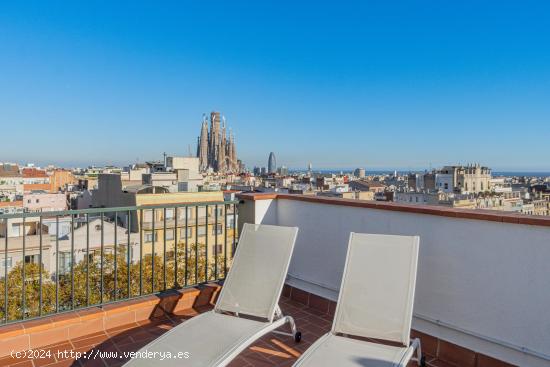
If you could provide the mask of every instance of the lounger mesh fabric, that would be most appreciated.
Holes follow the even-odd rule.
[[[264,225],[245,224],[243,228],[233,263],[216,305],[217,310],[227,311],[272,320],[288,269],[298,228]]]
[[[252,335],[266,327],[270,323],[243,319],[232,316],[220,314],[213,312],[207,312],[184,322],[183,327],[175,327],[140,350],[140,352],[159,353],[155,359],[135,358],[128,362],[127,366],[138,367],[158,364],[162,366],[179,366],[183,367],[190,366],[216,366],[226,355],[230,351]],[[159,360],[162,353],[175,356],[182,352],[189,352],[189,358],[176,358]]]
[[[403,347],[396,347],[343,337],[329,333],[323,336],[308,349],[299,363],[295,364],[296,367],[315,367],[326,366],[349,367],[389,367],[404,366],[412,354],[412,349]]]
[[[416,276],[419,241],[419,237],[351,233],[346,264],[333,326],[333,333],[339,333],[397,342],[408,347],[410,340],[410,333]]]

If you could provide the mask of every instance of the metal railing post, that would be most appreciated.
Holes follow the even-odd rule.
[[[117,269],[118,271],[117,264],[117,253],[118,231],[118,212],[115,212],[114,229],[114,252],[113,256],[114,264],[114,280],[113,284],[114,288],[113,297],[116,302],[117,299],[117,291],[118,293],[117,280],[118,274]]]
[[[167,276],[166,268],[167,260],[166,256],[167,244],[167,227],[166,218],[167,210],[168,209],[164,208],[163,213],[163,290],[166,290],[166,274]]]
[[[39,297],[38,316],[42,316],[43,297],[42,286],[43,285],[42,280],[42,269],[43,247],[42,228],[42,224],[43,220],[41,215],[39,218],[39,262],[38,266],[39,276]]]
[[[127,216],[127,297],[130,298],[131,296],[131,276],[130,278],[131,272],[130,273],[131,264],[131,212],[132,211],[128,210]]]
[[[6,324],[9,320],[9,315],[8,292],[8,223],[9,221],[7,217],[4,222],[5,222],[5,229],[4,264],[4,313],[5,311],[4,320]]]
[[[214,279],[217,280],[218,278],[218,226],[218,206],[216,203],[215,208],[215,215],[214,234],[215,232],[214,254],[215,258],[214,259]]]
[[[155,209],[152,209],[152,270],[151,275],[152,273],[151,280],[151,293],[154,293],[155,289],[155,249],[156,239],[155,224],[156,220],[155,215]]]
[[[104,214],[105,213],[101,212],[101,228],[100,226],[101,233],[100,254],[100,304],[103,304],[104,282]]]
[[[22,314],[22,319],[25,319],[26,317],[25,311],[26,307],[26,277],[25,266],[26,262],[25,247],[26,244],[25,217],[23,217],[22,224],[23,231],[22,248],[22,259],[23,257],[22,266],[22,306],[21,310]]]
[[[178,284],[178,230],[178,207],[176,207],[173,214],[174,216],[174,226],[173,230],[174,246],[174,281],[173,288],[177,288]]]
[[[90,238],[89,231],[89,214],[86,214],[86,306],[89,306],[89,295],[90,291],[89,282],[89,265],[90,261],[89,250],[89,242]]]
[[[71,214],[71,255],[70,259],[71,263],[70,262],[71,272],[71,309],[73,309],[73,311],[75,307],[74,296],[75,287],[74,278],[74,216],[75,215]]]
[[[208,242],[209,234],[208,220],[209,216],[209,207],[210,206],[206,205],[205,210],[205,282],[208,282],[208,250],[209,240]]]

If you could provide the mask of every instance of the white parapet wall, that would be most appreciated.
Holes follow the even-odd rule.
[[[336,301],[341,279],[348,240],[350,232],[410,235],[420,235],[420,252],[413,325],[415,329],[476,351],[519,366],[550,366],[550,227],[533,225],[502,223],[484,220],[454,218],[443,216],[331,204],[323,202],[268,198],[264,200],[245,200],[239,207],[240,221],[300,227],[287,282],[294,286]]]

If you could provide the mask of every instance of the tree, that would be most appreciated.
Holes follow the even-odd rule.
[[[128,263],[127,246],[121,245],[117,248],[116,259],[113,253],[104,253],[103,262],[99,253],[92,253],[74,266],[72,270],[58,275],[58,307],[60,311],[74,309],[166,290],[189,286],[208,281],[216,280],[216,269],[218,279],[225,277],[224,268],[225,254],[208,254],[208,262],[206,258],[205,244],[201,243],[197,245],[190,243],[187,249],[187,258],[185,251],[185,241],[177,243],[177,251],[173,248],[167,249],[166,257],[148,254],[142,256],[140,261]],[[25,264],[25,306],[23,310],[23,265],[19,263],[8,273],[8,320],[15,320],[39,316],[40,283],[39,278],[40,270],[38,264]],[[56,312],[56,279],[42,268],[42,315]],[[6,310],[4,298],[0,296],[0,317],[4,318]],[[5,280],[0,278],[0,289],[5,290]]]
[[[0,298],[0,318],[5,318],[6,311],[8,315],[8,320],[14,320],[26,318],[36,317],[40,315],[40,273],[42,273],[42,315],[48,314],[55,311],[55,284],[50,281],[48,273],[36,263],[26,263],[23,276],[23,263],[19,262],[8,274],[7,288],[8,290],[8,304],[6,309],[4,294]],[[6,283],[4,277],[0,281],[0,289],[5,290]]]

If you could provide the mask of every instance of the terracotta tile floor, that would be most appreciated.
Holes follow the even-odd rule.
[[[14,359],[8,356],[0,359],[0,366],[35,367],[46,366],[50,367],[73,366],[79,367],[90,366],[105,367],[122,365],[125,361],[117,359],[93,359],[87,360],[83,358],[75,360],[74,356],[57,356],[57,351],[72,350],[76,352],[85,352],[99,350],[106,352],[121,352],[136,351],[149,342],[176,325],[206,309],[200,310],[190,310],[169,318],[160,319],[141,324],[138,328],[134,326],[114,328],[104,332],[92,334],[63,343],[43,348],[51,351],[51,358],[39,359]],[[290,337],[276,334],[268,334],[241,354],[231,363],[230,367],[266,366],[292,366],[298,356],[304,351],[318,338],[330,330],[332,317],[296,302],[283,298],[280,303],[284,313],[293,316],[303,335],[302,342],[296,344]],[[451,366],[428,357],[429,366]]]

